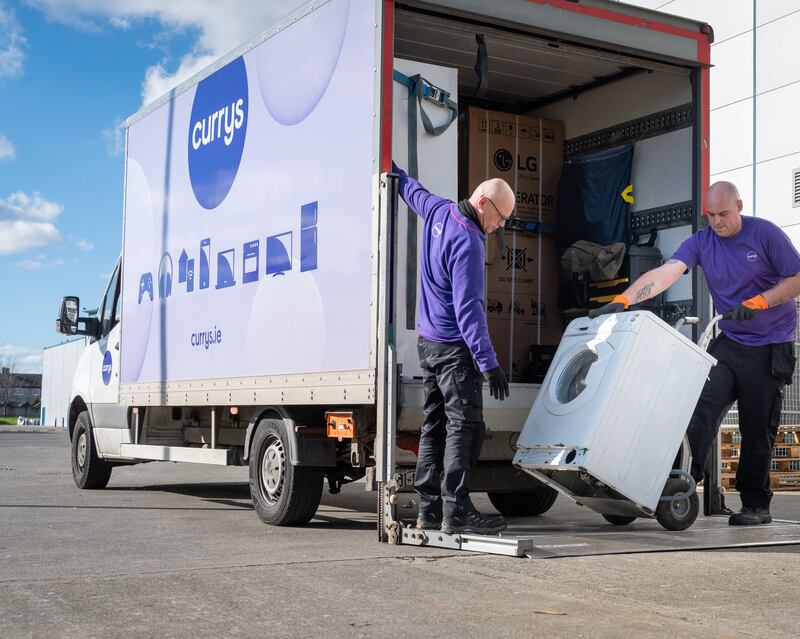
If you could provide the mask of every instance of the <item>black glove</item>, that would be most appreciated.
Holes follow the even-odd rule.
[[[588,314],[589,318],[594,318],[602,315],[620,313],[626,311],[625,307],[623,303],[619,303],[611,302],[599,308],[591,310]]]
[[[727,320],[734,320],[738,321],[755,319],[760,310],[749,308],[743,304],[739,304],[731,309],[724,313],[722,319]]]
[[[616,295],[609,303],[597,309],[590,311],[588,317],[593,318],[607,314],[621,313],[629,309],[629,305],[630,303],[628,299],[625,295]]]
[[[483,373],[484,377],[489,385],[489,390],[492,397],[501,401],[509,396],[509,386],[505,375],[499,366]]]

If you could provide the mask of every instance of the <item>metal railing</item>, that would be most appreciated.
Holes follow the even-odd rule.
[[[800,426],[800,367],[796,366],[793,375],[793,380],[792,384],[786,386],[780,423],[781,426]],[[738,406],[735,402],[722,421],[722,426],[739,426]],[[797,336],[800,332],[800,318],[798,323],[798,332],[796,333],[794,349],[796,357],[800,352],[800,341]],[[798,309],[798,317],[800,317],[800,302],[796,302]]]

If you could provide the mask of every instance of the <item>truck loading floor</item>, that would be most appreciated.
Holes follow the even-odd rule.
[[[727,517],[701,515],[689,529],[679,532],[666,531],[654,520],[639,519],[626,526],[614,526],[606,522],[601,515],[582,507],[564,508],[541,517],[509,520],[509,527],[498,536],[464,535],[446,535],[437,531],[422,532],[405,526],[402,532],[403,544],[534,558],[553,558],[600,555],[746,548],[773,546],[795,546],[800,553],[800,494],[776,495],[772,509],[773,523],[760,526],[729,526]],[[738,509],[738,499],[733,496],[727,498],[728,507]]]

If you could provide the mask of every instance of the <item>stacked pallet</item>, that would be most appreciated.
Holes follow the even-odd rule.
[[[800,490],[800,426],[782,426],[779,430],[774,447],[771,474],[771,490]],[[721,448],[722,482],[723,488],[735,488],[735,476],[739,460],[741,448],[741,436],[736,426],[723,426],[720,431]]]

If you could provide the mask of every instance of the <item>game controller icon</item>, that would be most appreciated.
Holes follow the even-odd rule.
[[[138,298],[138,302],[140,305],[146,291],[149,295],[150,301],[153,302],[153,283],[152,274],[148,272],[141,275],[140,282]]]

